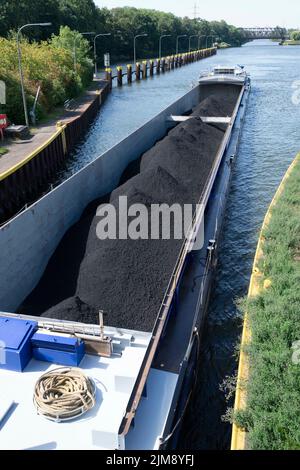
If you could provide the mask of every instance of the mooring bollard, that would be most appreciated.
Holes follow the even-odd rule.
[[[123,84],[123,71],[122,66],[117,66],[117,85],[121,87]]]
[[[106,80],[109,82],[109,86],[111,90],[112,88],[112,69],[110,68],[106,68],[105,71]]]
[[[142,66],[142,78],[145,79],[147,78],[147,61],[143,61]]]
[[[140,63],[136,63],[136,80],[139,81],[140,81],[141,77],[141,65]]]
[[[159,59],[157,59],[157,74],[160,74],[161,68],[161,60]]]
[[[132,66],[131,64],[127,64],[127,83],[130,84],[132,83]]]
[[[151,78],[154,74],[154,60],[150,60],[149,63],[149,71]]]

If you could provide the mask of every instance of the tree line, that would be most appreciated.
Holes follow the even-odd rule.
[[[58,35],[61,25],[80,32],[111,33],[112,37],[102,38],[98,45],[99,56],[101,65],[103,52],[110,52],[114,61],[132,59],[133,41],[133,36],[139,34],[147,34],[148,36],[139,41],[137,53],[139,58],[154,57],[158,56],[159,37],[163,34],[172,36],[165,39],[163,45],[163,51],[164,55],[176,53],[176,36],[185,34],[189,36],[195,35],[202,36],[200,47],[205,47],[207,39],[203,36],[213,35],[218,40],[234,46],[240,46],[244,41],[242,32],[237,28],[222,21],[216,21],[194,20],[187,17],[179,18],[172,14],[153,10],[129,7],[109,9],[97,7],[93,0],[3,0],[1,4],[0,17],[0,34],[7,38],[11,31],[16,31],[22,24],[41,22],[51,22],[53,26],[46,28],[40,28],[28,29],[25,33],[30,40],[48,40],[52,34]],[[180,45],[182,51],[188,51],[188,38],[181,38]],[[192,49],[198,48],[198,39],[194,37],[192,43]]]

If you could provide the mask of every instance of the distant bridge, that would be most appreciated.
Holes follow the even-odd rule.
[[[254,28],[240,28],[241,31],[245,39],[253,40],[254,39],[274,39],[283,40],[289,37],[289,36],[288,32],[286,28],[278,27],[273,28],[269,27],[256,27]]]

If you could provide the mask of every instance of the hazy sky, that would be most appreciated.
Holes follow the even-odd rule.
[[[192,0],[95,0],[97,5],[110,8],[122,6],[133,6],[143,8],[151,8],[164,11],[171,12],[179,16],[188,16],[193,17],[194,6],[197,2],[198,15],[202,18],[209,20],[219,20],[223,19],[232,24],[239,26],[275,26],[277,25],[296,28],[300,27],[300,0],[251,0],[247,2],[243,0],[216,0],[206,1],[202,0],[198,1]]]

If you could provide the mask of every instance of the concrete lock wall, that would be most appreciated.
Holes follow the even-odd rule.
[[[14,312],[36,285],[44,271],[49,260],[66,231],[80,218],[83,210],[91,201],[112,191],[118,184],[120,178],[127,165],[153,146],[156,141],[164,137],[168,128],[167,119],[171,114],[179,115],[193,108],[199,101],[199,86],[189,92],[143,126],[74,175],[4,226],[0,228],[0,310]]]

